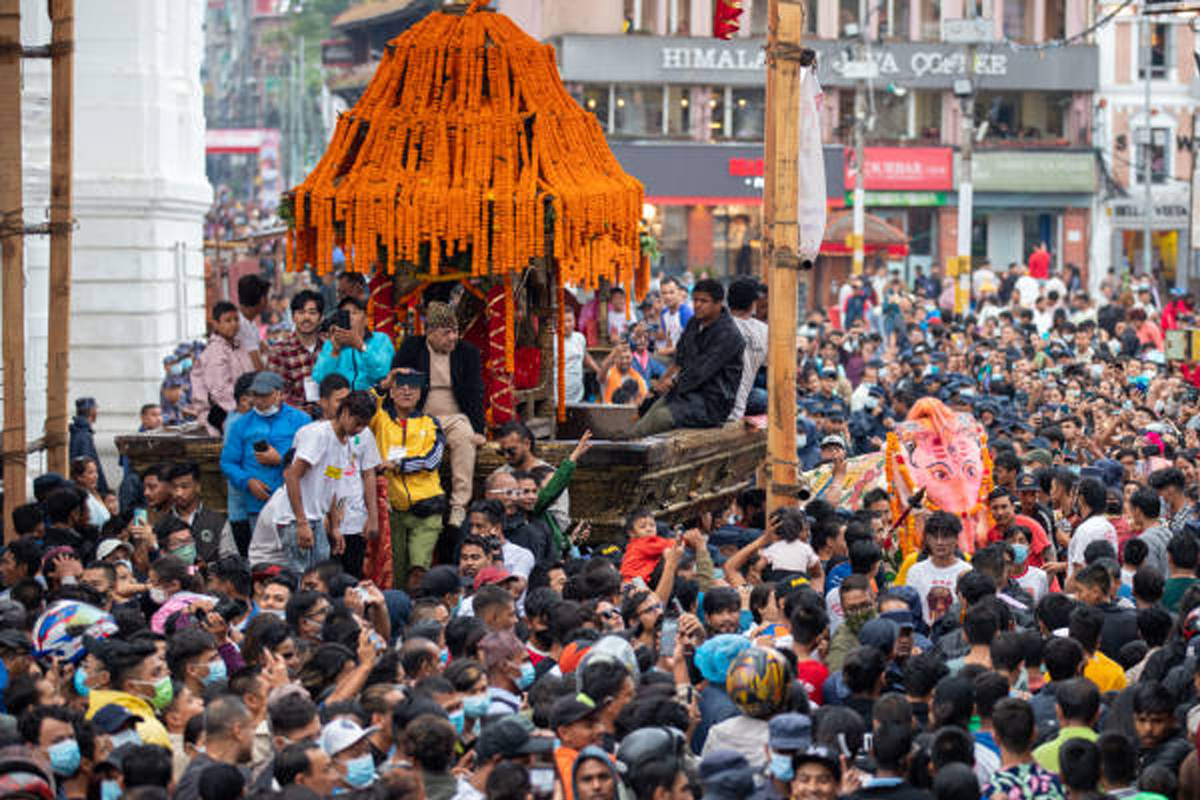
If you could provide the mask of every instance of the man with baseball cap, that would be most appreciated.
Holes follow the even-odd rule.
[[[256,373],[249,390],[252,404],[252,411],[241,416],[226,430],[220,460],[221,470],[236,489],[249,493],[245,499],[250,529],[254,530],[258,515],[273,493],[283,485],[284,454],[292,447],[295,434],[312,420],[307,414],[282,402],[283,380],[270,370]]]
[[[554,751],[554,759],[563,788],[565,800],[573,800],[572,785],[572,776],[574,764],[581,750],[590,745],[601,745],[600,732],[597,728],[597,705],[588,695],[581,692],[574,695],[563,696],[556,700],[550,710],[550,725],[561,743]]]
[[[516,713],[495,718],[483,726],[475,743],[475,769],[466,783],[483,795],[487,782],[495,767],[502,762],[514,762],[528,766],[535,755],[551,753],[555,746],[550,737],[534,735],[533,723]]]
[[[341,777],[341,785],[348,790],[361,789],[374,783],[377,777],[375,763],[371,753],[369,737],[379,729],[375,727],[363,728],[353,720],[342,717],[331,721],[324,726],[319,737],[319,742],[322,749],[333,761]]]
[[[426,334],[405,336],[392,362],[392,368],[406,368],[429,376],[418,406],[435,418],[443,431],[449,446],[452,478],[449,523],[456,528],[465,520],[467,506],[471,500],[477,447],[483,444],[485,431],[483,375],[479,350],[474,345],[460,339],[458,319],[454,308],[442,302],[429,302],[425,312]]]

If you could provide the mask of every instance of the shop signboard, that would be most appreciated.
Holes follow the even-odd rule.
[[[1150,225],[1156,229],[1180,229],[1188,227],[1191,214],[1187,189],[1182,190],[1153,192],[1151,199]],[[1144,227],[1146,223],[1145,200],[1141,195],[1111,200],[1105,209],[1111,219],[1113,227],[1119,229],[1135,229]]]
[[[1097,187],[1097,171],[1096,158],[1093,151],[1070,151],[1062,150],[1032,151],[1006,150],[1002,151],[976,151],[973,160],[973,184],[975,193],[1094,193]],[[955,174],[961,175],[961,167],[956,156]]]
[[[867,190],[865,194],[865,201],[866,207],[894,208],[901,207],[939,207],[948,205],[948,193],[939,191],[935,192],[905,191],[875,191]],[[845,196],[845,206],[853,207],[854,192],[847,192]]]
[[[652,84],[693,84],[749,86],[764,86],[766,70],[765,41],[760,38],[737,38],[726,41],[704,38],[569,34],[554,38],[562,78],[566,82]],[[985,80],[988,90],[1033,90],[1094,91],[1098,86],[1098,50],[1094,44],[1076,44],[1040,51],[982,47],[975,55],[974,74]],[[961,46],[936,42],[889,42],[871,47],[870,58],[881,81],[908,88],[950,90],[956,80],[968,76],[966,56]],[[818,54],[818,77],[825,86],[850,87],[864,68],[844,43],[829,41],[805,41]]]
[[[953,174],[954,165],[953,150],[948,147],[865,147],[864,152],[864,165],[865,187],[868,192],[875,191],[901,192],[950,190],[954,187]],[[855,173],[852,149],[847,148],[845,181],[847,190],[855,188]]]

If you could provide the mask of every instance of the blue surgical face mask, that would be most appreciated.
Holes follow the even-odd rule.
[[[464,712],[467,717],[478,719],[482,718],[487,715],[488,710],[490,706],[490,699],[486,693],[483,694],[471,695],[464,697]]]
[[[87,676],[84,667],[80,666],[76,670],[73,677],[73,686],[77,694],[82,697],[88,697],[91,691],[86,682]]]
[[[450,712],[449,716],[450,720],[454,726],[457,734],[461,737],[464,732],[465,726],[465,708]]]
[[[179,366],[182,373],[190,370],[193,364],[193,359],[189,357],[179,362]]]
[[[346,771],[346,782],[356,788],[362,788],[371,784],[376,779],[376,770],[373,758],[369,752],[345,763]]]
[[[279,404],[275,404],[265,410],[261,410],[254,406],[254,412],[260,416],[265,417],[270,417],[279,412],[280,408]]]
[[[794,770],[792,756],[772,751],[769,763],[769,772],[775,779],[786,782],[790,782],[794,777]]]
[[[114,750],[125,745],[138,745],[142,744],[142,740],[140,736],[134,728],[129,728],[112,736],[111,741]]]
[[[1027,560],[1029,553],[1028,545],[1024,544],[1014,544],[1012,546],[1014,554],[1014,563],[1018,566],[1023,565]]]
[[[120,783],[115,780],[105,780],[101,782],[100,795],[101,800],[118,800],[121,798],[123,791]]]
[[[177,362],[170,365],[168,369],[171,375],[180,375],[183,370],[181,362]]]
[[[78,742],[74,739],[67,739],[50,746],[47,750],[53,772],[58,776],[67,777],[73,776],[79,769],[81,762],[81,754]]]
[[[209,662],[208,668],[208,672],[200,681],[206,686],[210,686],[222,683],[227,679],[227,667],[222,657],[218,657]]]
[[[449,653],[448,649],[442,649],[439,654],[440,662],[443,668],[449,663]]]
[[[520,675],[516,682],[519,689],[523,691],[529,688],[533,683],[536,677],[536,671],[534,666],[529,660],[522,663],[520,670]]]

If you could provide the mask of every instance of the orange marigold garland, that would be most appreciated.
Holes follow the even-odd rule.
[[[365,273],[380,259],[390,274],[399,264],[426,265],[432,276],[450,269],[445,260],[470,256],[453,270],[468,269],[473,276],[519,272],[549,254],[558,260],[560,279],[595,289],[601,278],[626,285],[644,276],[638,229],[643,199],[642,185],[624,172],[612,154],[599,123],[568,94],[558,75],[554,48],[534,41],[503,15],[484,11],[484,0],[475,0],[466,14],[433,13],[388,44],[375,76],[354,108],[340,117],[328,148],[310,175],[292,192],[288,267],[294,270],[313,265],[321,275],[331,271],[333,245],[343,244],[349,269]],[[547,222],[552,232],[552,253],[546,253]]]

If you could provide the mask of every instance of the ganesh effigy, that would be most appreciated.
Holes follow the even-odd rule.
[[[989,523],[987,497],[992,488],[992,468],[985,429],[970,414],[953,412],[936,398],[923,398],[914,404],[905,421],[899,424],[889,433],[884,453],[884,468],[892,506],[893,523],[905,518],[899,532],[900,549],[906,555],[920,548],[920,520],[924,512],[940,510],[957,515],[964,523],[958,546],[967,555],[985,544]],[[920,508],[914,507],[906,517],[905,511],[921,489]]]
[[[804,480],[814,495],[838,507],[859,507],[863,495],[875,488],[887,488],[891,506],[891,526],[896,530],[885,538],[884,546],[895,561],[920,549],[923,518],[931,511],[940,510],[957,515],[964,525],[958,546],[967,555],[985,544],[990,523],[986,499],[992,488],[992,468],[984,427],[969,414],[952,411],[936,398],[923,398],[915,403],[904,422],[897,423],[888,436],[884,450],[847,459],[838,472],[828,463],[804,474]]]

